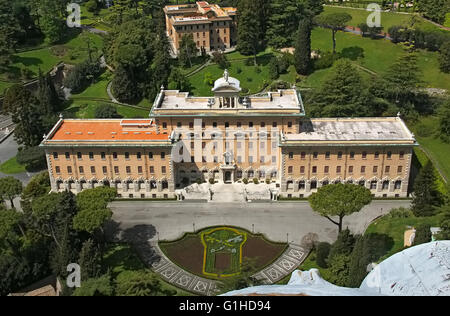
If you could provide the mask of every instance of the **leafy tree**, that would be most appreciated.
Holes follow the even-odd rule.
[[[392,248],[393,244],[393,240],[387,235],[372,233],[359,237],[357,240],[351,256],[349,267],[349,277],[347,286],[352,287],[359,287],[368,273],[368,265],[373,262],[377,262],[382,256],[386,254],[387,250]]]
[[[46,157],[45,152],[42,147],[37,146],[31,147],[20,150],[17,155],[17,162],[21,164],[26,166],[26,171],[34,171],[46,169],[47,165]]]
[[[295,61],[295,66],[298,74],[306,75],[309,73],[311,64],[311,21],[308,19],[303,19],[300,23],[296,36],[294,57]]]
[[[447,100],[441,107],[439,110],[438,114],[439,118],[439,126],[440,136],[442,140],[448,143],[450,143],[450,100]]]
[[[122,118],[122,117],[119,113],[118,115],[117,109],[116,107],[110,104],[102,104],[97,107],[96,106],[95,112],[94,114],[95,118],[101,119],[116,118]]]
[[[0,197],[4,199],[8,199],[11,203],[11,207],[13,208],[15,207],[13,202],[14,198],[18,196],[22,193],[23,187],[21,181],[11,176],[7,176],[9,177],[0,178]]]
[[[319,25],[329,28],[332,30],[333,53],[336,53],[336,34],[339,30],[343,30],[347,25],[350,20],[351,22],[352,16],[349,14],[344,12],[340,13],[330,13],[322,14],[316,17],[316,20]]]
[[[87,280],[83,282],[81,287],[76,289],[71,296],[112,296],[114,293],[114,289],[111,283],[111,277],[107,274],[100,276],[102,277]]]
[[[438,190],[436,182],[436,178],[434,168],[430,160],[421,170],[414,183],[414,196],[412,202],[412,210],[415,216],[431,216],[435,214],[436,207],[441,206],[441,195]]]
[[[432,234],[430,229],[431,227],[430,225],[425,223],[421,223],[416,227],[416,231],[414,241],[414,245],[418,245],[430,242],[432,237]]]
[[[450,3],[446,0],[422,0],[418,1],[418,10],[423,13],[425,17],[429,18],[435,22],[440,24],[444,24],[445,20],[445,16],[447,12],[450,12]]]
[[[316,262],[318,266],[322,268],[326,268],[328,267],[327,260],[331,247],[332,246],[328,243],[326,242],[322,242],[318,244],[316,254]]]
[[[50,180],[48,171],[44,171],[32,177],[32,178],[28,184],[27,184],[22,193],[22,200],[30,200],[30,201],[35,198],[45,195],[50,191]]]
[[[46,131],[42,119],[42,111],[40,108],[38,100],[32,96],[31,92],[26,89],[21,85],[15,85],[7,89],[3,104],[3,113],[10,113],[13,121],[16,125],[14,132],[14,136],[18,143],[26,146],[27,147],[31,147],[39,145],[42,140],[42,136]]]
[[[4,0],[0,0],[0,63],[0,72],[5,71],[7,67],[11,63],[12,53],[16,47],[18,35],[22,32],[18,21],[14,13],[13,8],[10,3],[10,1]]]
[[[37,94],[37,98],[45,114],[52,114],[56,112],[59,106],[60,102],[58,95],[51,79],[50,74],[43,75],[40,69],[39,71],[38,83]]]
[[[92,63],[88,60],[81,63],[76,65],[68,74],[64,81],[64,85],[72,90],[73,93],[77,93],[81,92],[91,84],[94,80],[96,78],[100,75],[101,71],[100,65],[97,61]]]
[[[98,230],[103,231],[103,227],[106,222],[111,219],[112,215],[111,210],[107,209],[83,209],[74,217],[73,222],[73,227],[79,231],[84,231],[93,234]]]
[[[42,32],[45,36],[47,41],[52,44],[56,43],[62,40],[65,35],[66,30],[65,17],[66,17],[65,8],[68,1],[64,0],[42,0],[37,3],[38,5],[38,10],[40,18],[39,21],[40,28]]]
[[[173,292],[164,290],[162,287],[161,283],[155,275],[144,271],[138,271],[127,274],[126,279],[125,277],[117,279],[116,291],[116,295],[121,296],[159,296],[163,295],[168,296],[175,294]]]
[[[441,71],[445,73],[450,73],[450,40],[448,41],[447,41],[443,44],[442,45],[440,49],[439,62]]]
[[[103,186],[101,186],[96,188],[84,191],[78,194],[76,201],[79,209],[81,210],[88,209],[92,208],[103,209],[107,208],[108,203],[114,200],[117,195],[116,189]]]
[[[364,187],[352,184],[344,184],[341,183],[337,184],[329,185],[319,188],[317,192],[312,194],[308,199],[311,206],[314,211],[325,217],[333,223],[338,226],[340,233],[342,230],[342,223],[344,217],[353,213],[358,212],[366,205],[368,205],[372,200],[371,191]],[[332,218],[333,216],[337,216],[338,220],[337,221]]]
[[[22,218],[21,214],[14,209],[10,210],[6,210],[3,206],[0,206],[0,253],[8,249],[15,249],[17,250],[19,246],[17,245],[20,243],[19,238],[20,236],[24,236],[25,233],[21,224]]]
[[[342,254],[337,254],[339,255],[334,256],[329,260],[328,264],[330,275],[328,281],[336,285],[341,286],[347,286],[349,279],[349,274],[350,256]]]
[[[312,117],[363,117],[378,114],[375,108],[373,98],[364,81],[350,61],[343,59],[336,61],[331,72],[326,77],[321,87],[312,94],[310,98],[311,110]]]
[[[196,57],[198,53],[198,50],[192,34],[186,34],[181,37],[178,57],[180,65],[183,67],[192,67],[192,58]]]
[[[171,90],[179,90],[185,92],[189,92],[191,88],[190,83],[188,79],[179,68],[173,68],[171,74],[169,78],[169,84],[168,88]]]
[[[218,64],[221,69],[226,69],[230,67],[231,65],[227,58],[227,57],[223,52],[219,51],[216,51],[212,53],[212,60],[213,62]]]
[[[79,263],[81,270],[81,277],[84,282],[89,279],[98,277],[101,269],[101,255],[99,250],[95,243],[92,239],[90,239],[84,242],[80,254]]]
[[[260,16],[260,5],[262,1],[258,0],[241,0],[238,5],[238,13],[237,50],[242,54],[248,56],[253,55],[255,65],[257,64],[256,60],[256,56],[263,46],[264,32],[263,25]]]
[[[330,249],[328,260],[332,258],[337,255],[341,255],[350,256],[353,250],[355,242],[356,241],[354,237],[351,233],[349,229],[344,229],[344,230],[340,232],[337,239],[332,245]]]
[[[112,83],[112,90],[113,94],[119,101],[127,103],[132,103],[137,101],[142,98],[142,91],[138,87],[138,83],[134,81],[132,76],[130,72],[126,70],[123,66],[119,66],[116,70]]]
[[[279,78],[279,74],[278,61],[276,57],[272,57],[269,64],[269,75],[272,80],[275,80]]]

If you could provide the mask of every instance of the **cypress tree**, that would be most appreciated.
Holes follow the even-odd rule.
[[[430,160],[422,169],[416,179],[414,183],[414,197],[412,203],[412,210],[415,216],[431,216],[435,214],[436,207],[441,206],[441,196],[437,188],[436,179],[433,166]]]
[[[310,19],[306,18],[300,22],[296,37],[295,46],[295,51],[294,55],[295,65],[297,72],[302,75],[306,75],[310,72],[311,56],[311,23]]]

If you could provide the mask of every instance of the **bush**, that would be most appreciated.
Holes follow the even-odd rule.
[[[324,69],[332,67],[335,61],[341,58],[339,54],[334,54],[331,52],[320,53],[320,58],[316,59],[314,62],[314,69],[317,70]]]
[[[230,67],[231,65],[227,58],[227,56],[223,53],[219,51],[216,51],[212,53],[212,61],[218,64],[221,69],[225,69]]]
[[[268,178],[265,180],[266,184],[270,184],[271,183],[271,179]]]
[[[326,268],[328,267],[327,260],[328,257],[330,252],[331,246],[332,245],[326,242],[322,242],[317,246],[316,257],[316,262],[320,268]]]
[[[95,110],[95,118],[101,119],[118,118],[122,118],[122,116],[118,114],[117,109],[116,107],[110,104],[100,104]]]
[[[409,218],[414,216],[413,212],[410,209],[401,207],[396,209],[391,210],[391,212],[386,216],[389,218],[395,219],[396,218]]]
[[[64,86],[65,86],[71,89],[73,93],[80,93],[92,83],[94,79],[100,75],[101,71],[100,65],[97,63],[91,63],[88,61],[84,61],[73,68],[68,74],[64,80]]]
[[[47,165],[46,156],[42,147],[36,146],[37,147],[32,147],[24,149],[18,152],[17,157],[17,162],[20,164],[25,165],[27,171],[37,171],[41,170],[46,169]]]
[[[257,178],[253,178],[253,183],[255,184],[259,184],[259,179]]]

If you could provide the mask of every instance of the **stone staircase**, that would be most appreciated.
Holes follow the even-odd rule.
[[[244,192],[239,186],[227,184],[216,184],[213,189],[214,194],[212,200],[208,202],[215,203],[245,203],[246,201]]]

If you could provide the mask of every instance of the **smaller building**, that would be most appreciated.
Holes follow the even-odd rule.
[[[199,50],[203,49],[208,52],[216,50],[224,50],[232,48],[236,45],[237,31],[237,9],[230,7],[221,7],[215,4],[210,4],[205,1],[200,1],[195,4],[173,5],[169,5],[164,8],[166,23],[167,33],[173,45],[175,54],[179,51],[181,39],[185,35],[191,35]]]

